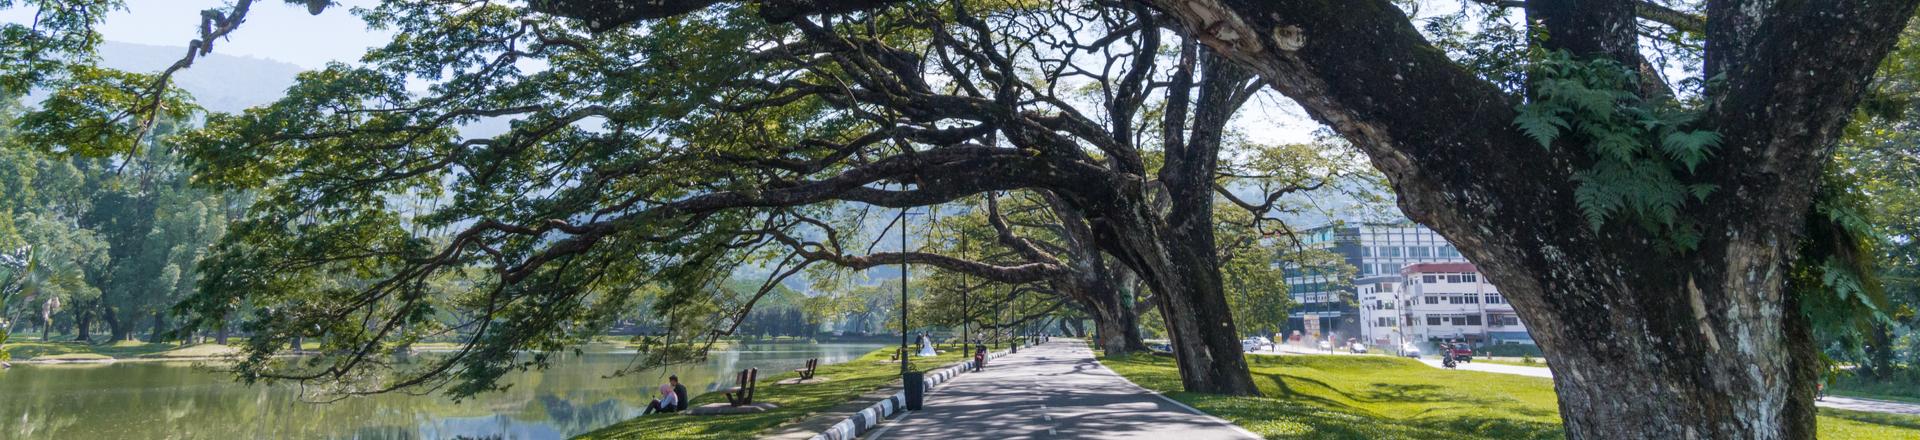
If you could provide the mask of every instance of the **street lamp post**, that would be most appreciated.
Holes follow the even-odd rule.
[[[900,318],[902,335],[901,340],[901,372],[903,376],[909,372],[908,361],[908,298],[909,267],[908,262],[908,244],[906,218],[907,208],[902,208],[896,222],[900,225],[901,251],[901,276],[902,280]]]
[[[971,358],[973,349],[969,342],[970,336],[969,328],[970,312],[968,297],[971,287],[966,276],[963,271],[962,276],[961,294],[962,298],[962,332],[960,337],[964,358]],[[967,242],[966,237],[963,233],[960,237],[960,250],[963,258],[967,250]]]

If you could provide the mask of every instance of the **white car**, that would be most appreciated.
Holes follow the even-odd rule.
[[[1403,343],[1401,350],[1403,356],[1416,358],[1420,357],[1421,353],[1420,349],[1412,343]]]
[[[1322,350],[1332,350],[1332,345],[1330,341],[1318,341],[1318,348]]]
[[[1367,353],[1367,349],[1366,345],[1360,342],[1354,342],[1350,344],[1350,352],[1358,354],[1363,353]]]

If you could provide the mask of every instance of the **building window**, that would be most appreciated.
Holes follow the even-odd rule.
[[[1500,295],[1496,294],[1485,294],[1487,304],[1499,304],[1504,303],[1504,299]]]
[[[1425,296],[1425,304],[1439,304],[1439,298],[1436,296]]]
[[[1466,324],[1464,325],[1476,326],[1481,325],[1481,316],[1477,315],[1470,315],[1465,316]]]
[[[1493,326],[1519,326],[1519,321],[1516,315],[1497,315],[1492,317],[1491,318]]]
[[[1395,246],[1390,246],[1381,248],[1385,253],[1381,256],[1390,257],[1402,257],[1401,247]]]
[[[1447,275],[1446,277],[1447,283],[1459,283],[1463,281],[1460,275],[1455,274],[1453,275]]]
[[[1462,297],[1465,303],[1470,304],[1475,304],[1479,303],[1479,297],[1476,295],[1472,295],[1470,294]]]
[[[1429,257],[1430,247],[1418,246],[1416,247],[1408,247],[1409,257]]]
[[[1436,275],[1425,275],[1422,277],[1422,281],[1429,284],[1436,283],[1437,279]]]
[[[1462,275],[1463,281],[1468,282],[1478,282],[1477,274],[1470,273]]]
[[[1382,283],[1379,288],[1379,292],[1387,292],[1389,293],[1394,292],[1394,284],[1390,283]]]
[[[1427,325],[1432,326],[1437,326],[1442,325],[1442,317],[1435,315],[1427,315]]]
[[[1364,246],[1360,248],[1360,257],[1371,257],[1373,253],[1372,247]]]

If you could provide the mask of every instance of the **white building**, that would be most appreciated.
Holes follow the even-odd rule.
[[[1401,295],[1404,291],[1401,277],[1397,275],[1367,277],[1356,280],[1355,284],[1358,300],[1358,313],[1361,317],[1360,330],[1362,341],[1372,345],[1384,347],[1398,347],[1405,339],[1403,335],[1402,317],[1399,312],[1402,302]]]
[[[1300,332],[1311,338],[1320,337],[1343,341],[1349,338],[1372,339],[1373,326],[1364,323],[1369,319],[1358,287],[1380,277],[1398,278],[1402,267],[1414,263],[1464,261],[1457,249],[1438,234],[1423,226],[1411,222],[1393,223],[1336,224],[1302,231],[1298,234],[1304,248],[1334,252],[1356,269],[1352,279],[1344,279],[1340,271],[1325,268],[1288,266],[1286,277],[1295,306],[1289,313],[1288,333]]]
[[[1417,263],[1404,266],[1398,285],[1392,287],[1394,299],[1399,301],[1400,325],[1397,329],[1398,338],[1389,342],[1412,341],[1459,340],[1479,344],[1521,343],[1533,344],[1531,337],[1511,306],[1492,284],[1483,279],[1472,263]],[[1391,314],[1392,310],[1379,310],[1385,314]],[[1383,293],[1376,293],[1376,297],[1385,298]]]

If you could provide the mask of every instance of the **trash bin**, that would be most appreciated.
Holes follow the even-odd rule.
[[[923,404],[925,388],[924,372],[912,371],[903,374],[903,383],[905,390],[906,397],[905,408],[911,411],[916,411],[921,410]]]

